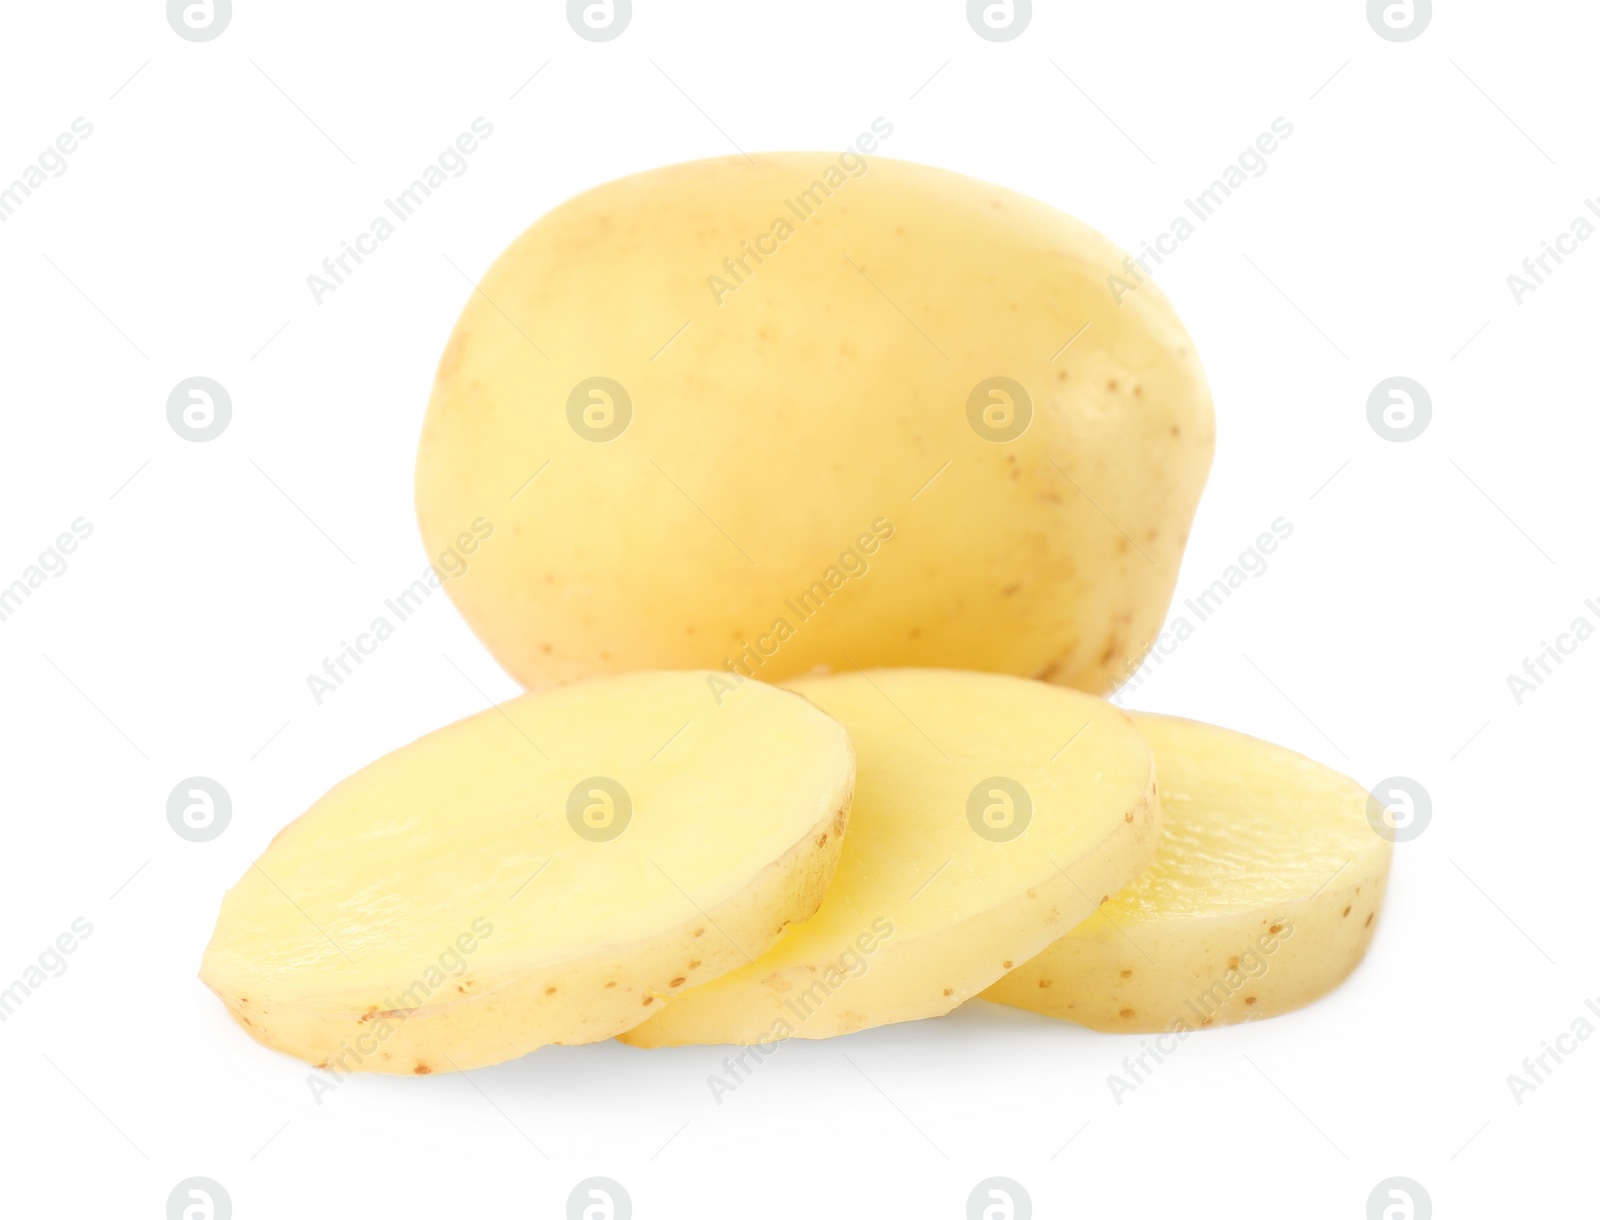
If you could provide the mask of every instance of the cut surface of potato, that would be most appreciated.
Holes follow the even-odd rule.
[[[716,980],[672,997],[662,1011],[621,1038],[638,1047],[714,1042],[759,1043],[790,1037],[819,1038],[946,1013],[1073,926],[1148,864],[1158,839],[1159,813],[1150,748],[1119,709],[1091,696],[1033,681],[997,675],[932,670],[884,670],[799,680],[788,684],[850,728],[858,753],[857,797],[838,872],[816,916],[794,927],[766,954]]]
[[[1099,233],[1044,202],[942,169],[856,153],[778,152],[669,165],[598,186],[542,216],[498,257],[466,302],[441,357],[417,453],[416,502],[422,536],[464,618],[506,670],[528,687],[637,668],[724,667],[770,682],[827,668],[937,666],[1016,674],[1102,693],[1130,675],[1160,630],[1213,451],[1213,404],[1194,347],[1163,293]]]
[[[436,731],[380,759],[336,786],[281,832],[226,897],[200,975],[258,1041],[333,1070],[420,1074],[494,1064],[548,1044],[603,1040],[646,1018],[665,998],[742,963],[816,908],[836,866],[853,789],[853,749],[844,727],[795,694],[751,681],[717,697],[702,672],[618,675],[525,695]]]
[[[1382,907],[1392,848],[1368,822],[1368,795],[1357,782],[1291,751],[1223,728],[1170,717],[1135,713],[1134,720],[1154,748],[1163,805],[1163,830],[1154,865],[1080,926],[986,991],[984,997],[1111,1032],[1183,1031],[1280,1014],[1313,1001],[1339,984],[1365,955]]]

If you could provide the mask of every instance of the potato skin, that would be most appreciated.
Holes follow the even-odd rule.
[[[1153,745],[1165,820],[1154,864],[1070,933],[984,991],[984,998],[1116,1033],[1183,1032],[1282,1015],[1315,1001],[1341,984],[1366,955],[1382,912],[1393,848],[1368,823],[1368,794],[1356,781],[1281,747],[1220,727],[1139,712],[1131,718]]]
[[[1122,273],[1123,253],[1094,231],[1042,202],[940,169],[874,157],[841,171],[836,153],[794,152],[688,162],[608,183],[555,208],[504,251],[468,300],[442,357],[422,434],[416,476],[419,524],[430,556],[446,554],[480,521],[493,532],[444,585],[478,636],[511,673],[529,687],[633,668],[729,668],[770,682],[819,668],[926,666],[999,671],[1105,693],[1135,667],[1166,614],[1190,523],[1212,459],[1214,424],[1209,390],[1187,334],[1153,283],[1117,303],[1107,276]],[[968,419],[975,388],[995,376],[1021,384],[1032,407],[1026,431],[994,440]],[[570,420],[595,377],[624,387],[626,428],[608,439],[587,439]]]

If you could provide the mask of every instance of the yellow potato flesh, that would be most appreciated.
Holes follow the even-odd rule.
[[[836,153],[790,152],[678,164],[605,184],[558,207],[518,237],[469,297],[440,362],[419,448],[415,484],[421,533],[465,619],[507,670],[528,686],[638,668],[726,667],[770,682],[823,667],[940,666],[1018,674],[1100,693],[1132,672],[1164,618],[1214,443],[1210,393],[1186,332],[1153,282],[1119,300],[1107,277],[1127,277],[1122,252],[1090,228],[1036,199],[935,168],[871,157],[858,177],[838,170]],[[1021,385],[1032,413],[1015,439],[990,439],[969,421],[969,398],[996,376]],[[815,207],[799,199],[832,165],[836,183]],[[596,377],[621,385],[625,401],[580,388]],[[611,439],[585,439],[568,417],[575,391],[585,428]],[[997,426],[1016,407],[979,395]]]
[[[226,897],[200,975],[248,1030],[263,1043],[337,1070],[424,1074],[499,1062],[544,1045],[605,1039],[648,1016],[662,998],[733,967],[765,949],[788,923],[812,914],[836,865],[853,785],[853,752],[846,730],[801,698],[757,682],[717,693],[706,673],[626,674],[530,694],[437,731],[373,763],[334,788],[281,833]]]
[[[1154,748],[1164,813],[1160,846],[1153,866],[1080,926],[986,991],[984,997],[1115,1033],[1193,1029],[1275,1015],[1309,1003],[1339,984],[1364,956],[1382,906],[1392,848],[1367,822],[1367,793],[1355,781],[1288,750],[1225,729],[1174,718],[1140,714],[1133,718]]]
[[[756,961],[671,999],[661,1012],[621,1037],[639,1047],[711,1042],[756,1043],[791,1037],[819,1038],[946,1013],[1073,926],[1149,862],[1158,836],[1159,814],[1150,749],[1121,712],[1096,698],[1040,683],[997,675],[919,670],[889,670],[795,681],[789,685],[849,727],[858,751],[857,797],[839,869],[819,911]],[[996,795],[996,777],[1019,783],[1033,809],[1020,835],[1006,839],[1025,803]],[[975,829],[968,802],[976,789],[978,824],[1004,823],[987,835]]]

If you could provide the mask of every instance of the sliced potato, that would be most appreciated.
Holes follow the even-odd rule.
[[[528,694],[433,733],[380,759],[335,787],[281,833],[226,897],[200,975],[257,1041],[335,1070],[414,1074],[478,1067],[518,1056],[546,1044],[606,1039],[642,1020],[664,999],[761,954],[788,924],[813,913],[836,867],[853,785],[853,750],[845,728],[793,693],[751,682],[717,700],[703,672],[629,674]]]
[[[1075,925],[1149,863],[1158,837],[1159,813],[1150,748],[1119,709],[1092,697],[1038,682],[991,674],[929,670],[881,671],[797,680],[789,685],[849,727],[859,752],[857,799],[837,876],[819,911],[756,961],[672,998],[664,1009],[622,1038],[639,1047],[711,1042],[756,1043],[790,1037],[819,1038],[946,1013]]]
[[[1154,746],[1164,817],[1160,847],[1152,867],[1068,935],[985,991],[984,997],[1116,1033],[1191,1029],[1276,1015],[1309,1003],[1339,984],[1363,957],[1373,934],[1387,882],[1392,845],[1373,831],[1367,817],[1368,795],[1357,782],[1295,753],[1226,729],[1169,717],[1136,714],[1134,721]]]

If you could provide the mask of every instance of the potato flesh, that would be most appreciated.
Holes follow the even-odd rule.
[[[279,836],[226,897],[201,975],[257,1039],[312,1061],[358,1070],[404,1073],[463,1069],[514,1057],[545,1043],[604,1039],[645,1018],[660,998],[758,955],[789,922],[812,913],[835,867],[853,785],[853,751],[845,729],[797,696],[756,682],[719,694],[715,674],[634,673],[530,694],[437,731],[379,760],[331,790]],[[569,794],[596,775],[618,781],[632,802],[631,822],[609,842],[580,837],[568,817]]]
[[[857,798],[839,870],[816,916],[794,928],[758,961],[673,997],[659,1014],[621,1037],[639,1047],[704,1042],[754,1043],[792,1036],[818,1038],[945,1013],[1069,929],[1149,862],[1158,836],[1159,814],[1149,748],[1120,711],[1098,699],[1045,684],[1003,676],[945,671],[894,670],[793,681],[789,686],[847,724],[858,750]],[[1033,801],[1032,819],[1022,836],[1000,843],[981,836],[968,820],[968,798],[975,787],[997,775],[1018,781]]]
[[[1137,714],[1133,720],[1154,746],[1164,817],[1160,846],[1153,865],[1078,928],[984,992],[984,997],[1113,1032],[1149,1032],[1198,1028],[1276,1015],[1309,1003],[1338,985],[1364,956],[1381,910],[1392,848],[1367,822],[1367,793],[1352,780],[1293,752],[1228,730],[1175,718]]]
[[[1106,277],[1122,274],[1123,253],[1096,232],[1042,202],[942,170],[876,157],[802,222],[784,207],[835,158],[829,153],[778,153],[675,165],[603,185],[542,217],[501,255],[468,299],[441,360],[419,450],[416,477],[418,519],[430,554],[449,553],[477,520],[494,533],[445,586],[469,623],[506,669],[529,686],[640,667],[720,667],[730,659],[761,680],[860,666],[947,666],[1029,676],[1099,692],[1126,678],[1160,629],[1214,445],[1210,394],[1186,333],[1154,283],[1117,302]],[[1031,426],[1007,443],[980,438],[968,421],[968,399],[980,382],[1001,375],[1023,384],[1033,405]],[[597,375],[620,382],[633,405],[628,429],[607,442],[581,439],[567,418],[569,394]],[[785,215],[797,230],[718,304],[706,280]]]

